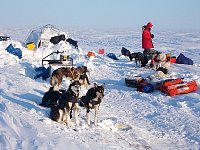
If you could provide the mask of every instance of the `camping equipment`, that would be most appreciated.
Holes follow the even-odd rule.
[[[134,77],[130,79],[131,78],[125,78],[125,83],[127,87],[133,87],[137,88],[139,84],[143,79],[141,76],[134,76]]]
[[[142,80],[142,82],[140,82],[137,88],[137,92],[138,91],[146,93],[149,93],[154,92],[154,85],[150,83],[146,80],[144,80],[146,79]]]
[[[189,58],[185,56],[181,53],[177,58],[176,61],[177,64],[182,64],[193,65],[193,61]]]
[[[18,56],[19,59],[23,58],[22,57],[22,52],[20,48],[14,48],[12,44],[12,43],[4,50],[8,50],[6,51],[14,55]]]
[[[168,86],[163,89],[162,88],[162,92],[163,92],[169,95],[170,96],[174,96],[180,94],[184,94],[192,92],[196,90],[197,90],[198,87],[196,81],[194,80],[186,83],[182,83]]]
[[[119,60],[115,54],[113,53],[108,53],[107,56],[112,59],[115,60]]]
[[[35,50],[36,49],[40,47],[48,46],[51,43],[50,40],[52,37],[57,36],[64,35],[65,35],[65,38],[68,38],[69,37],[68,33],[66,33],[62,31],[61,31],[57,28],[49,24],[46,25],[32,30],[28,36],[24,43],[25,43],[26,46],[28,43],[32,43],[33,42],[35,46]],[[61,40],[63,37],[61,36]]]
[[[62,34],[58,36],[55,36],[51,37],[50,42],[54,44],[54,45],[59,43],[61,41],[65,41],[65,36],[66,35]]]
[[[169,54],[166,54],[166,57],[167,61],[170,61],[171,55],[171,53],[167,53]]]
[[[62,52],[56,51],[58,52],[53,52],[48,55],[42,59],[42,67],[45,68],[44,66],[44,62],[48,62],[50,75],[52,74],[53,70],[57,69],[57,68],[69,66],[67,67],[73,67],[73,59],[68,55],[64,52]],[[60,55],[60,59],[46,59],[50,56],[55,54],[58,55]],[[43,70],[43,74],[44,72],[46,70]]]
[[[98,54],[104,54],[105,52],[105,50],[103,49],[99,49]]]
[[[42,77],[43,80],[45,80],[51,76],[50,68],[51,69],[50,67],[47,68],[43,67],[39,67],[34,70],[37,72],[39,72],[39,74],[38,74],[33,78],[36,79]]]
[[[154,85],[150,83],[145,79],[140,76],[136,76],[130,79],[126,78],[125,79],[125,83],[127,87],[132,87],[137,88],[137,91],[148,93],[154,92]]]
[[[64,52],[62,52],[56,51],[58,52],[53,52],[46,56],[42,59],[42,65],[44,68],[44,63],[46,60],[49,64],[50,65],[54,65],[52,64],[56,65],[59,65],[64,66],[62,65],[67,66],[73,66],[73,59],[71,57],[67,56],[66,55]],[[50,56],[54,54],[58,54],[56,55],[60,54],[60,59],[57,60],[53,59],[54,60],[50,59],[46,59]]]
[[[90,52],[87,53],[87,55],[89,58],[92,57],[96,57],[95,53],[90,51]]]
[[[172,56],[170,59],[170,63],[173,64],[171,63],[176,63],[176,56]]]
[[[170,96],[175,96],[175,95],[187,93],[197,90],[197,84],[195,80],[188,82],[184,83],[182,78],[177,78],[175,79],[169,79],[162,82],[159,86],[157,85],[159,90],[169,95]]]
[[[10,37],[8,36],[0,36],[0,41],[5,41],[10,40]]]
[[[31,43],[27,43],[26,45],[27,49],[32,50],[35,48],[35,45],[32,41]]]

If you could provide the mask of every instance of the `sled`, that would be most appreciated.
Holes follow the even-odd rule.
[[[161,82],[157,83],[156,88],[157,89],[163,92],[165,92],[168,86],[174,85],[178,84],[183,83],[183,78],[177,78],[175,79],[168,79]]]
[[[183,82],[183,79],[181,78],[178,78],[174,79],[169,79],[165,80],[162,84],[164,86],[168,86],[178,84]]]
[[[63,52],[56,51],[58,52],[53,52],[48,55],[42,59],[42,67],[44,67],[44,62],[49,62],[47,63],[51,66],[56,66],[54,65],[62,67],[64,66],[65,68],[66,66],[73,67],[73,59],[70,57],[69,56],[65,57],[61,54],[63,54]],[[48,59],[46,58],[50,58],[48,57],[55,54],[60,55],[60,59]]]
[[[161,87],[161,91],[165,93],[170,96],[175,96],[179,94],[184,94],[192,92],[197,90],[198,88],[197,84],[195,80],[185,83],[183,83],[175,84],[167,86],[163,86]]]

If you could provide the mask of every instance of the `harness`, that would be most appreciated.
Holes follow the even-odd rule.
[[[81,104],[82,102],[84,106],[87,110],[88,113],[90,110],[90,109],[94,109],[95,104],[96,105],[100,105],[101,101],[101,97],[96,98],[96,90],[94,89],[90,89],[87,93],[85,97],[81,102]]]
[[[68,104],[68,102],[71,102],[72,103],[72,107],[76,104],[74,103],[78,103],[78,95],[77,95],[70,90],[69,89],[61,95],[59,99],[59,106],[61,109],[65,109],[63,108],[67,106],[68,107],[69,107]]]
[[[71,74],[72,74],[72,78],[75,79],[74,74],[74,72],[77,70],[75,68],[71,69],[73,68],[68,68]]]
[[[89,102],[89,108],[93,109],[95,105],[100,105],[101,101],[101,98],[98,98],[97,101],[95,99],[91,99]],[[91,104],[91,105],[90,106],[90,104]]]

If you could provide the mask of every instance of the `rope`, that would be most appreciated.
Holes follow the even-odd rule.
[[[75,69],[74,67],[73,73],[71,69],[73,68],[68,68],[72,75],[73,80],[74,79],[74,75]]]

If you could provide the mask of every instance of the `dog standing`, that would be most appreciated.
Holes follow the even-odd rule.
[[[88,72],[87,68],[86,66],[82,66],[82,67],[75,68],[73,67],[69,68],[71,67],[65,67],[59,68],[53,71],[52,75],[51,76],[50,83],[53,88],[54,86],[54,91],[58,91],[62,82],[63,78],[64,77],[74,80],[79,80],[81,74],[83,74],[87,72]]]
[[[58,106],[51,108],[50,117],[53,120],[57,122],[61,123],[65,125],[66,123],[69,126],[71,126],[70,116],[72,109],[74,110],[75,118],[75,122],[76,126],[79,126],[78,113],[78,99],[80,91],[80,85],[79,81],[73,81],[69,86],[68,90],[63,93],[59,98],[58,102]]]
[[[104,85],[100,85],[99,87],[96,83],[94,83],[94,87],[90,88],[87,92],[86,95],[81,97],[79,102],[80,106],[85,107],[86,109],[86,118],[88,126],[90,125],[90,117],[89,115],[90,109],[94,109],[95,111],[94,121],[94,125],[97,126],[97,120],[99,109],[100,104],[102,99],[104,96]]]
[[[121,53],[121,54],[125,56],[129,56],[130,55],[130,51],[127,49],[123,47],[122,46]]]
[[[131,53],[129,56],[130,61],[132,61],[134,57],[136,65],[137,67],[139,61],[140,64],[143,64],[145,60],[144,55],[143,53],[139,52],[134,52],[136,53]],[[146,62],[145,61],[145,63],[146,63]]]

